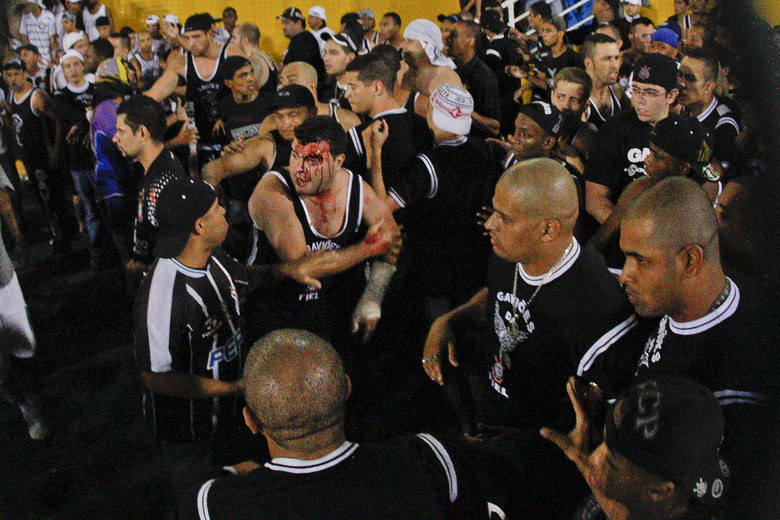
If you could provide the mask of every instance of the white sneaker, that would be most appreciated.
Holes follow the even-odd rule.
[[[23,415],[25,421],[28,427],[28,433],[33,440],[43,440],[49,436],[49,430],[44,423],[36,406],[27,398],[24,403],[18,405]]]

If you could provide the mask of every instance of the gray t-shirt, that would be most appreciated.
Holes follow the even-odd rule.
[[[1,237],[0,239],[0,288],[5,287],[11,280],[13,278],[14,270],[13,264],[6,250],[6,247]],[[4,170],[0,166],[0,189],[7,189],[14,190]],[[0,231],[2,227],[2,220],[0,217]]]

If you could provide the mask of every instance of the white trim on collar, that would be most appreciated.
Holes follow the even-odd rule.
[[[537,286],[548,283],[558,278],[574,265],[581,251],[580,246],[576,238],[572,238],[572,247],[568,254],[564,257],[556,271],[548,278],[546,278],[548,273],[538,276],[532,276],[526,273],[522,265],[523,264],[518,264],[518,271],[522,280],[528,285]]]
[[[302,474],[313,473],[327,469],[341,463],[352,455],[359,445],[346,440],[342,445],[326,455],[317,459],[307,460],[279,457],[274,458],[269,462],[265,463],[265,467],[274,471],[278,471],[297,474]]]
[[[669,318],[669,326],[672,332],[679,335],[693,335],[701,333],[714,327],[729,318],[737,311],[740,300],[740,292],[737,286],[731,279],[727,277],[727,282],[732,286],[728,296],[724,302],[713,311],[693,321],[681,323]]]
[[[455,139],[440,142],[435,146],[459,146],[467,142],[467,136],[463,135],[465,136],[460,136]]]
[[[387,110],[388,111],[381,112],[373,116],[372,119],[375,120],[381,117],[394,114],[400,114],[405,113],[407,112],[406,108],[402,107],[399,107],[399,108]]]

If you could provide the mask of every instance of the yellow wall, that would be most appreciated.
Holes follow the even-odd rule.
[[[156,14],[161,17],[168,12],[175,13],[183,24],[187,16],[197,12],[210,12],[215,18],[219,18],[223,9],[229,5],[237,10],[239,23],[243,21],[251,21],[257,24],[261,32],[261,47],[268,51],[276,60],[280,59],[289,42],[282,33],[281,22],[275,18],[291,5],[299,7],[305,15],[311,5],[320,5],[325,8],[328,16],[328,26],[338,31],[340,18],[345,13],[351,11],[357,12],[368,5],[375,11],[377,18],[377,30],[382,15],[389,11],[395,11],[401,16],[404,26],[415,18],[427,18],[435,21],[438,14],[443,13],[449,14],[458,10],[458,0],[450,0],[435,2],[420,0],[393,1],[389,0],[310,0],[306,3],[289,0],[262,0],[224,1],[211,2],[204,0],[107,0],[107,4],[112,10],[117,28],[127,24],[137,30],[144,29],[144,19],[151,14]]]
[[[349,11],[359,11],[362,7],[371,6],[379,19],[385,12],[396,11],[401,17],[404,25],[416,18],[427,18],[435,21],[438,14],[455,12],[459,9],[457,0],[450,0],[435,2],[420,0],[341,0],[311,0],[307,3],[295,3],[291,0],[246,0],[238,2],[195,0],[106,0],[113,11],[117,27],[128,25],[137,30],[143,29],[145,18],[150,14],[156,14],[161,17],[168,12],[175,13],[183,24],[187,16],[196,12],[209,12],[216,18],[220,16],[223,9],[229,5],[237,9],[239,21],[251,21],[257,24],[261,31],[261,47],[269,51],[274,58],[279,60],[287,45],[288,41],[283,35],[280,21],[275,17],[290,5],[295,5],[301,9],[305,15],[310,5],[322,5],[328,14],[328,25],[338,31],[340,16]],[[651,9],[643,9],[643,13],[657,23],[661,23],[673,14],[673,0],[653,0]],[[760,13],[773,25],[780,23],[780,3],[776,0],[755,0]]]

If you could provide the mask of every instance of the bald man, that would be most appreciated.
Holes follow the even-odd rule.
[[[527,453],[532,462],[509,451],[507,458],[517,457],[524,473],[534,482],[548,482],[534,487],[534,492],[544,494],[554,489],[557,497],[545,505],[563,508],[541,517],[558,518],[566,516],[568,507],[582,498],[575,489],[562,489],[552,481],[577,474],[562,455],[535,439],[542,425],[572,423],[566,404],[565,383],[570,376],[577,375],[598,384],[608,396],[628,382],[638,349],[630,347],[639,343],[635,333],[637,320],[615,279],[596,255],[582,248],[572,234],[578,214],[578,202],[575,184],[565,167],[550,158],[538,158],[517,163],[502,174],[492,199],[493,213],[485,224],[495,255],[489,263],[486,286],[467,303],[437,319],[430,328],[421,363],[430,378],[442,385],[458,362],[456,330],[488,324],[493,328],[492,340],[484,348],[489,364],[485,367],[482,409],[478,413],[479,425],[470,438],[500,446],[509,432],[520,430],[532,445]],[[548,502],[540,496],[526,498],[537,503]]]
[[[450,364],[457,365],[457,354],[452,332],[455,327],[494,323],[495,338],[489,347],[491,355],[488,398],[483,418],[488,424],[533,429],[559,421],[563,411],[559,405],[566,402],[561,388],[572,373],[587,377],[608,389],[616,385],[604,371],[610,366],[618,376],[621,348],[620,339],[634,327],[636,320],[617,283],[595,255],[582,249],[572,233],[578,214],[578,202],[575,184],[565,167],[550,158],[525,160],[504,172],[494,190],[492,215],[485,224],[495,255],[489,265],[486,286],[466,304],[436,320],[430,330],[423,356],[423,365],[430,378],[442,385],[444,360],[448,355]]]
[[[388,519],[452,518],[455,511],[463,518],[478,518],[486,509],[486,503],[470,492],[470,483],[456,455],[432,435],[422,434],[392,440],[385,443],[355,443],[347,440],[344,428],[345,405],[352,388],[340,358],[331,345],[311,332],[282,328],[262,338],[250,350],[243,375],[246,391],[245,422],[250,431],[265,438],[272,460],[262,466],[249,462],[239,466],[244,469],[255,469],[245,474],[210,480],[183,496],[175,518],[182,520],[196,519],[335,518]]]
[[[619,279],[638,315],[659,319],[636,365],[636,376],[672,375],[690,378],[709,388],[719,400],[726,418],[725,437],[721,452],[732,467],[735,494],[729,503],[735,512],[732,518],[760,518],[755,506],[771,477],[766,473],[771,464],[765,464],[767,447],[778,446],[771,429],[777,416],[778,392],[777,380],[779,323],[777,297],[761,291],[746,279],[738,284],[724,274],[720,259],[717,216],[710,199],[695,181],[677,176],[660,181],[645,191],[629,206],[621,223],[620,246],[627,258]]]
[[[305,62],[297,61],[286,65],[280,75],[280,86],[284,87],[291,84],[295,84],[303,86],[310,90],[316,99],[317,95],[318,80],[316,71],[313,66]],[[332,101],[326,103],[317,101],[317,115],[323,115],[333,117],[347,132],[351,128],[361,124],[360,118],[353,112],[339,106],[338,102]]]

